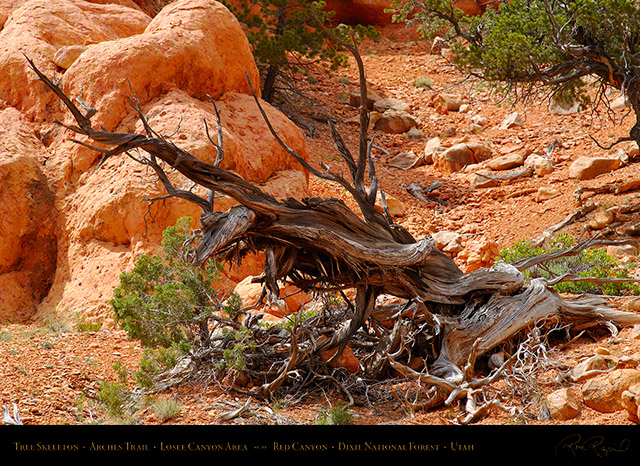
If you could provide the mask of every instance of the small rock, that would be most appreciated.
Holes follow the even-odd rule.
[[[562,388],[551,393],[547,399],[547,406],[552,418],[558,420],[566,420],[574,418],[580,414],[580,404],[577,393],[572,388]]]
[[[482,144],[473,142],[467,143],[459,143],[454,145],[440,153],[435,153],[433,156],[434,165],[443,172],[450,173],[456,172],[461,170],[468,165],[484,161],[491,157],[492,153],[490,148]]]
[[[525,153],[521,151],[511,153],[492,159],[487,162],[488,167],[493,170],[508,170],[520,166],[522,166],[525,160]]]
[[[502,367],[505,361],[505,355],[503,351],[500,351],[500,352],[492,354],[489,359],[488,364],[489,368],[493,370]]]
[[[408,139],[413,141],[423,139],[425,138],[425,135],[418,128],[414,127],[413,126],[406,134],[406,135]]]
[[[385,194],[385,199],[389,213],[393,217],[400,217],[404,215],[404,210],[402,202],[398,199],[386,193]],[[381,213],[383,210],[382,201],[379,196],[375,206],[376,210],[377,208]]]
[[[379,94],[369,88],[367,91],[367,109],[373,109],[374,103],[382,99],[382,98]],[[356,88],[350,95],[349,101],[349,105],[355,107],[361,107],[361,99],[360,90]]]
[[[590,227],[596,230],[600,230],[606,227],[612,223],[615,219],[615,215],[610,211],[606,210],[597,212],[594,216],[589,222]]]
[[[504,130],[512,128],[516,126],[524,126],[524,121],[518,112],[514,112],[507,116],[500,126],[500,129]]]
[[[331,358],[334,356],[337,350],[330,349],[320,354],[324,361],[331,361],[329,366],[336,368],[343,368],[352,373],[357,373],[360,368],[360,363],[349,344],[345,348],[339,356],[332,360]]]
[[[530,154],[526,159],[523,164],[525,168],[531,168],[537,176],[543,176],[552,173],[554,169],[551,161],[546,158],[536,154]]]
[[[491,267],[495,262],[496,257],[500,254],[500,247],[496,242],[488,240],[484,238],[480,238],[467,241],[464,250],[457,255],[457,260],[463,263],[463,271],[467,273],[484,268]]]
[[[624,409],[622,398],[623,392],[628,391],[633,386],[640,383],[640,371],[635,369],[620,369],[599,377],[589,380],[583,387],[582,392],[585,404],[594,410],[605,413],[612,413]]]
[[[441,149],[440,144],[441,146],[441,138],[436,137],[429,139],[426,144],[424,150],[424,161],[429,164],[433,163],[433,157],[436,152]]]
[[[476,115],[471,118],[471,123],[474,124],[481,126],[485,126],[488,124],[488,120],[484,117],[479,115]]]
[[[640,423],[640,382],[639,384],[635,384],[629,387],[629,389],[624,391],[621,396],[621,402],[624,408],[628,413],[630,419],[637,423]]]
[[[607,371],[609,368],[609,363],[611,360],[601,355],[595,355],[579,363],[570,370],[568,374],[569,379],[575,382],[582,382],[597,375],[600,375],[603,371]]]
[[[471,189],[480,189],[494,187],[499,185],[499,181],[491,177],[491,171],[481,170],[476,172],[472,173],[469,180]]]
[[[563,102],[553,99],[549,104],[549,110],[551,114],[560,115],[569,115],[578,113],[583,110],[582,106],[580,102],[571,102],[567,103]]]
[[[448,231],[442,231],[431,235],[435,242],[437,248],[452,255],[456,254],[464,249],[463,243],[463,239],[462,235],[454,232]]]
[[[638,250],[634,245],[628,244],[630,245],[611,245],[607,247],[607,254],[614,257],[618,258],[629,257],[633,257],[638,255]]]
[[[442,134],[443,137],[451,137],[455,136],[457,132],[457,128],[454,126],[450,126],[446,128],[445,128]]]
[[[466,113],[470,111],[471,110],[471,106],[468,104],[464,103],[459,107],[458,111],[461,113]]]
[[[542,187],[538,189],[535,195],[535,202],[541,202],[552,199],[561,195],[560,191],[554,188],[548,187]]]
[[[406,112],[394,110],[388,110],[382,113],[375,123],[374,129],[382,131],[391,134],[400,134],[409,131],[410,129],[419,125],[419,121],[413,116]]]
[[[374,102],[373,106],[373,110],[378,112],[383,113],[388,110],[395,110],[401,112],[411,113],[411,108],[409,104],[401,100],[394,98],[384,98],[378,100]]]
[[[411,169],[421,165],[423,162],[424,158],[419,156],[412,151],[406,151],[404,152],[400,152],[389,159],[387,162],[388,165],[393,167],[405,170]]]
[[[586,180],[595,178],[599,175],[618,169],[621,165],[621,162],[619,158],[596,157],[580,157],[572,163],[569,169],[569,177],[581,180]]]
[[[476,162],[472,152],[466,144],[462,143],[463,144],[457,144],[440,153],[434,153],[433,158],[434,166],[444,173],[452,173],[460,170],[466,166]]]
[[[445,93],[440,93],[434,97],[432,104],[434,108],[438,113],[443,114],[454,111],[459,111],[461,106],[463,102],[460,96],[455,94]]]
[[[629,104],[628,100],[625,95],[620,95],[620,96],[613,100],[610,105],[610,108],[617,111],[622,110],[628,108]]]
[[[481,130],[482,130],[483,127],[477,124],[472,123],[467,126],[466,131],[469,133],[475,133]]]

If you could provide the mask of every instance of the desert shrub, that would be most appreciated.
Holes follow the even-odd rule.
[[[223,303],[213,285],[219,278],[220,264],[210,260],[204,268],[192,266],[187,257],[195,246],[192,242],[193,234],[189,227],[191,219],[187,217],[178,220],[175,226],[168,227],[163,233],[161,253],[153,255],[142,255],[138,258],[132,271],[121,273],[120,284],[115,290],[111,303],[119,323],[127,332],[131,338],[139,339],[144,346],[149,347],[180,348],[184,350],[192,346],[201,347],[206,345],[209,337],[208,326],[209,319],[214,312],[224,310],[231,313],[238,300],[231,300],[227,303]]]
[[[632,278],[627,267],[621,266],[615,258],[610,255],[603,249],[587,249],[574,256],[560,257],[532,267],[522,272],[526,279],[539,278],[551,279],[569,274],[584,278],[590,277],[602,279],[613,278]],[[557,237],[543,246],[535,246],[528,240],[521,240],[509,248],[503,249],[500,253],[497,260],[502,262],[513,263],[525,259],[570,248],[575,244],[574,238],[567,234],[559,234]],[[598,283],[583,281],[568,281],[555,284],[554,289],[559,292],[576,293],[587,293],[611,295],[640,294],[640,287],[634,283],[628,282]]]

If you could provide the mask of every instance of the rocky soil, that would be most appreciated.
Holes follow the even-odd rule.
[[[381,41],[364,43],[361,49],[371,90],[383,97],[403,101],[411,130],[393,134],[377,130],[377,168],[395,220],[417,236],[439,235],[441,247],[451,254],[463,270],[490,266],[497,252],[521,239],[534,239],[581,208],[574,195],[580,186],[625,185],[627,190],[582,194],[581,203],[593,203],[594,209],[561,230],[576,237],[608,228],[623,236],[640,222],[635,213],[623,214],[619,209],[638,204],[634,183],[638,179],[637,164],[629,163],[638,149],[626,144],[607,152],[596,145],[592,137],[604,144],[624,135],[633,122],[624,106],[557,114],[540,98],[516,105],[491,93],[485,83],[469,79],[449,64],[447,51],[436,51],[400,27],[385,27]],[[37,263],[63,249],[70,262],[59,263],[56,277],[49,276],[58,299],[70,304],[66,313],[40,308],[30,323],[12,323],[0,326],[0,403],[12,416],[14,403],[23,424],[40,425],[124,422],[110,418],[95,397],[102,381],[117,382],[116,361],[131,372],[136,370],[144,349],[114,326],[105,303],[119,271],[131,265],[134,255],[149,248],[141,219],[146,209],[142,191],[126,197],[133,182],[110,185],[111,194],[98,190],[99,183],[135,172],[132,162],[123,158],[113,162],[110,175],[99,175],[93,155],[60,142],[48,156],[61,172],[54,181],[65,189],[47,195],[36,189],[48,204],[64,212],[63,228],[80,232],[39,252]],[[529,424],[635,425],[640,395],[640,331],[630,327],[615,335],[605,332],[586,332],[573,342],[554,349],[553,358],[565,366],[542,373],[527,397],[509,399],[505,404],[524,408],[533,398],[538,416],[526,419]],[[313,424],[342,399],[339,393],[271,403],[252,401],[242,415],[226,421],[223,415],[244,406],[248,398],[240,392],[226,392],[215,386],[183,386],[154,397],[179,400],[179,414],[165,421],[150,401],[129,421],[144,424]],[[315,127],[301,144],[312,162],[339,165],[327,128],[314,117],[325,117],[317,109],[324,109],[337,120],[337,126],[349,144],[357,143],[357,107],[349,100],[358,83],[354,64],[329,76],[317,73],[301,86],[316,103],[311,109],[300,106],[297,116]],[[383,404],[363,404],[349,408],[355,424],[451,424],[458,413],[456,406],[427,412],[411,409],[399,400]],[[192,124],[212,114],[187,94],[173,88],[147,97],[149,113],[162,108],[161,130],[172,127],[190,111],[200,112]],[[253,166],[240,167],[240,154],[261,141],[243,139],[248,109],[240,91],[220,92],[220,101],[229,105],[228,115],[241,114],[229,139],[237,135],[238,171],[267,186],[270,180],[252,172]],[[350,200],[338,187],[313,178],[296,193]],[[10,120],[22,123],[28,108],[40,108],[46,117],[47,104],[34,96],[20,96],[0,111],[7,114],[19,107],[23,113]],[[607,168],[579,178],[574,163],[582,157],[607,158]],[[280,160],[268,171],[286,177],[284,183],[273,182],[274,192],[291,187],[297,169]],[[488,425],[522,423],[520,417],[495,409],[476,423]],[[181,138],[189,150],[198,151],[201,132],[184,119]],[[611,300],[613,306],[640,312],[640,304],[631,296]],[[105,51],[82,57],[86,71],[100,64]],[[103,227],[124,211],[131,220],[120,229]],[[178,216],[158,213],[153,235]],[[620,252],[620,260],[636,268],[636,253]],[[12,285],[19,277],[5,275],[0,290],[18,289]],[[101,200],[85,218],[76,213],[97,199]],[[69,166],[58,155],[70,149],[75,163]],[[37,226],[43,213],[31,206],[31,221]],[[20,144],[37,144],[27,134],[15,136]],[[282,122],[278,126],[296,138],[290,122]],[[451,148],[464,144],[465,149],[453,159]],[[228,285],[232,288],[243,277],[230,275]],[[528,169],[526,176],[496,178]],[[570,378],[559,379],[570,368],[577,368]],[[67,81],[85,79],[78,70]],[[385,108],[377,107],[373,113],[383,119]],[[145,28],[151,19],[135,15]],[[154,31],[163,31],[161,21],[156,17]],[[87,77],[80,88],[91,84]],[[1,244],[6,250],[18,246]]]

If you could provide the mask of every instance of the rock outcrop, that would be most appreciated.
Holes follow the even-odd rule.
[[[108,326],[111,320],[110,297],[122,271],[132,267],[138,254],[157,251],[163,230],[181,216],[192,216],[195,226],[201,213],[197,207],[179,199],[165,199],[151,203],[146,199],[164,194],[164,189],[144,167],[123,156],[111,158],[98,169],[98,153],[68,140],[74,134],[52,122],[54,118],[70,124],[71,118],[52,93],[35,80],[24,56],[28,55],[43,72],[59,81],[66,94],[97,110],[92,122],[112,131],[143,132],[143,128],[130,104],[132,90],[153,129],[200,159],[213,161],[215,149],[206,136],[204,120],[215,135],[216,121],[212,99],[220,111],[226,153],[222,166],[261,186],[275,197],[305,196],[308,176],[269,133],[248,86],[245,71],[259,93],[259,76],[247,38],[237,20],[222,4],[212,0],[176,0],[152,16],[136,2],[124,0],[107,4],[77,0],[11,2],[0,13],[7,16],[0,34],[0,113],[0,132],[12,132],[14,136],[0,141],[0,176],[11,189],[0,192],[7,215],[0,229],[0,318],[19,322],[52,310],[72,317],[77,313]],[[306,149],[302,131],[276,109],[262,103],[274,127],[288,145],[304,156]],[[225,275],[225,286],[232,287],[246,275],[259,273],[261,258],[254,258],[245,269]],[[172,173],[172,183],[188,190],[190,183]],[[218,206],[223,209],[234,203],[230,199],[219,199]],[[21,204],[12,204],[8,199],[18,199]],[[21,301],[33,304],[20,307]]]

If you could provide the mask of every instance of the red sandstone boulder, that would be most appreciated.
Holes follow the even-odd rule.
[[[49,290],[56,267],[56,226],[57,218],[54,208],[54,197],[42,169],[45,158],[40,155],[45,151],[31,126],[15,108],[3,107],[0,111],[0,192],[0,278],[0,321],[26,321],[33,315],[36,306]]]
[[[67,94],[99,109],[92,121],[114,131],[143,132],[143,128],[127,99],[132,88],[155,131],[170,136],[175,144],[204,160],[212,161],[216,153],[205,133],[204,119],[215,138],[216,130],[215,112],[209,96],[217,101],[222,120],[225,154],[224,165],[277,197],[306,196],[308,176],[269,133],[249,90],[244,70],[259,90],[259,76],[245,35],[230,11],[214,0],[179,0],[168,5],[153,19],[127,0],[120,0],[121,5],[90,3],[79,0],[13,2],[10,9],[0,0],[0,11],[10,11],[0,35],[0,99],[13,107],[2,111],[1,131],[14,132],[11,138],[0,138],[0,177],[8,187],[0,192],[7,221],[0,226],[0,297],[11,305],[0,304],[0,317],[24,320],[37,311],[77,314],[110,327],[113,322],[109,302],[121,272],[131,268],[139,254],[157,252],[163,230],[182,216],[191,216],[197,228],[200,209],[180,199],[165,199],[151,204],[145,199],[165,194],[164,189],[146,169],[125,156],[115,157],[96,170],[99,153],[68,140],[74,134],[52,123],[54,117],[71,123],[70,115],[35,78],[21,52],[27,54],[49,76],[56,74]],[[304,157],[307,152],[302,131],[276,109],[263,102],[264,108],[282,139]],[[231,290],[245,275],[258,273],[262,258],[256,257],[225,275],[222,285]],[[171,179],[176,186],[188,189],[191,183],[172,172]],[[234,201],[227,199],[217,201],[219,209],[227,209]],[[53,213],[61,212],[57,225]],[[36,269],[43,273],[34,279]]]
[[[135,35],[142,32],[151,19],[140,10],[114,4],[98,4],[77,0],[57,0],[53,2],[45,0],[32,0],[25,2],[15,2],[19,7],[12,10],[0,32],[0,79],[0,99],[22,110],[28,118],[38,121],[51,117],[59,107],[51,92],[45,92],[44,86],[32,82],[33,77],[23,54],[32,58],[41,69],[49,75],[58,71],[53,61],[54,54],[62,47],[73,45],[89,45]]]

